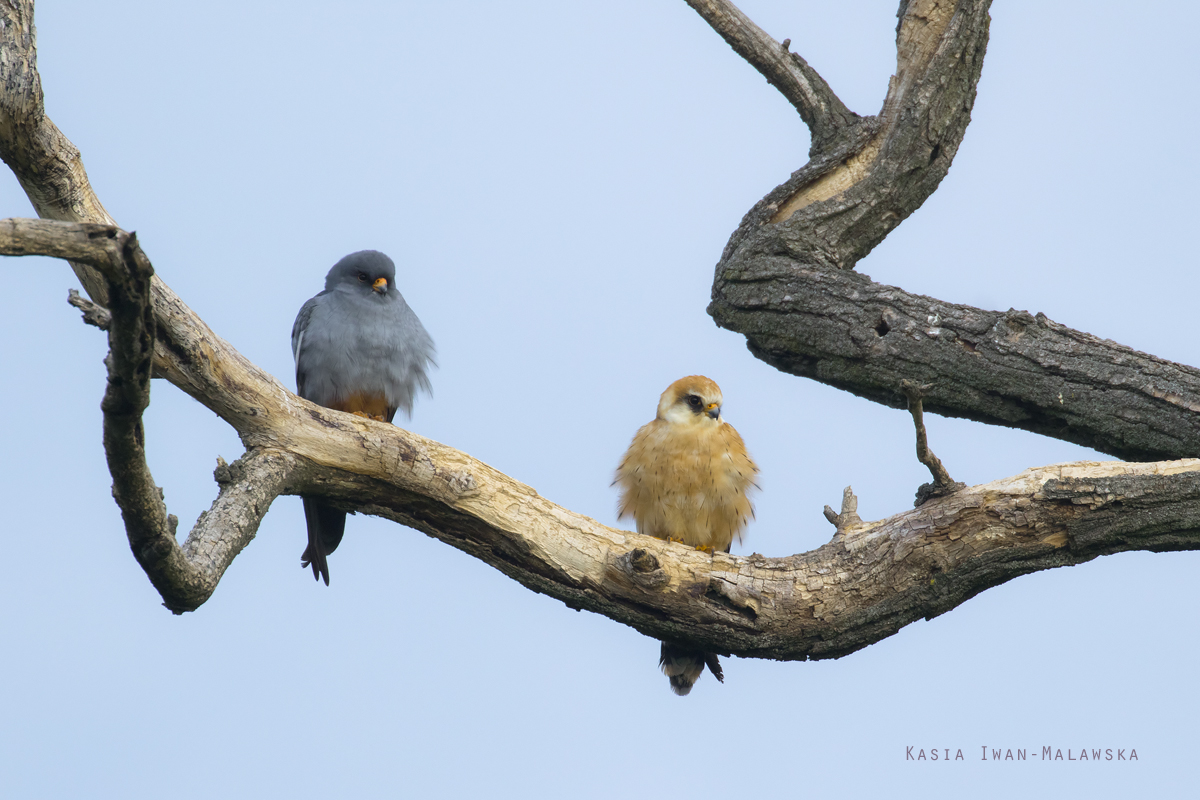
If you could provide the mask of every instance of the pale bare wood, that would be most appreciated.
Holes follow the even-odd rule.
[[[694,642],[723,653],[790,659],[833,657],[864,647],[917,619],[941,613],[982,590],[1021,574],[1131,549],[1200,549],[1200,460],[1144,464],[1084,462],[1029,470],[1017,476],[964,490],[876,523],[859,520],[848,492],[835,540],[814,551],[781,559],[706,553],[604,525],[541,497],[534,489],[455,449],[391,425],[319,407],[293,394],[203,327],[176,327],[176,347],[205,357],[189,363],[189,375],[213,409],[236,429],[250,451],[242,462],[218,471],[223,493],[177,552],[157,534],[161,566],[149,571],[173,611],[197,606],[213,592],[223,571],[251,537],[276,494],[323,493],[353,509],[408,524],[484,560],[533,589],[622,621],[653,637]],[[27,220],[0,222],[0,252],[32,252],[30,240],[12,246],[8,231],[37,229],[41,241],[54,229],[77,241],[85,226]]]
[[[156,371],[206,405],[237,430],[249,452],[240,462],[217,467],[221,494],[182,546],[175,543],[173,519],[152,501],[143,519],[129,524],[131,541],[150,543],[139,559],[173,611],[184,611],[205,601],[278,494],[319,494],[352,509],[411,525],[487,562],[530,588],[621,621],[655,638],[688,641],[717,652],[786,659],[835,657],[869,645],[917,619],[942,613],[977,593],[1021,574],[1131,549],[1172,550],[1200,549],[1200,462],[1193,460],[1150,464],[1084,463],[1046,467],[962,491],[875,523],[859,520],[852,492],[844,497],[835,540],[813,552],[775,559],[704,553],[606,526],[555,504],[469,455],[396,427],[325,409],[299,398],[213,333],[167,286],[155,277],[140,302],[151,303],[156,340],[153,355]],[[0,145],[42,216],[71,215],[85,222],[108,223],[98,202],[65,199],[38,181],[42,165],[64,159],[65,139],[19,133],[38,118],[28,103],[5,103],[1,109]],[[106,240],[128,242],[125,231],[72,223],[0,222],[0,250],[14,254],[46,253],[112,259]],[[32,2],[20,0],[0,7],[8,47],[18,48],[26,86],[36,84],[31,39],[11,36],[23,24],[32,31]],[[929,55],[920,29],[901,44],[914,63]],[[115,369],[132,375],[151,357],[146,350]],[[147,471],[133,493],[146,499],[153,486]],[[129,324],[115,313],[109,322],[111,331]],[[85,196],[92,190],[76,177],[72,185]],[[149,537],[134,533],[138,525],[154,528]],[[910,91],[902,74],[895,92]],[[141,455],[118,456],[133,464]]]

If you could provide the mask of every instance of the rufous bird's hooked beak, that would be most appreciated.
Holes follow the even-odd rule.
[[[375,280],[372,286],[373,291],[383,294],[387,292],[388,286],[388,279],[384,277],[380,277]]]
[[[707,404],[705,413],[714,420],[719,418],[720,414],[720,406],[716,402]]]

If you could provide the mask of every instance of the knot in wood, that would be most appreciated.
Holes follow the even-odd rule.
[[[949,496],[957,492],[966,488],[966,483],[955,481],[951,483],[945,484],[933,482],[923,484],[917,488],[914,504],[914,508],[919,507],[932,500],[937,498]]]
[[[1027,327],[1036,327],[1038,324],[1038,319],[1033,316],[1030,312],[1023,310],[1019,310],[1010,308],[1002,317],[1002,321],[1011,333],[1016,334],[1022,333]]]
[[[241,477],[241,464],[236,460],[233,465],[228,464],[222,457],[217,456],[217,465],[213,473],[214,479],[219,486],[223,488],[233,483]]]
[[[648,573],[653,571],[659,569],[659,564],[655,556],[651,553],[641,548],[637,548],[627,554],[628,562],[633,571],[641,573]]]
[[[644,589],[655,590],[665,587],[669,582],[669,577],[663,569],[654,554],[642,548],[635,549],[616,558],[615,563],[620,573],[634,584]]]

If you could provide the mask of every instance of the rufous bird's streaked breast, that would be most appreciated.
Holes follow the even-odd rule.
[[[633,517],[640,533],[683,543],[699,549],[729,551],[733,540],[739,539],[753,512],[750,496],[758,469],[746,451],[742,438],[721,416],[722,392],[716,383],[705,376],[689,376],[673,382],[660,397],[656,418],[638,430],[615,475],[620,492],[618,518]],[[707,663],[720,681],[722,676],[717,656],[670,643],[663,643],[661,665],[677,694],[687,694]]]

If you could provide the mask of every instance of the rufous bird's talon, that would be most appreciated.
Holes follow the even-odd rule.
[[[365,412],[361,411],[353,411],[352,414],[356,416],[364,418],[371,419],[372,417],[371,415]]]
[[[637,431],[617,470],[615,483],[621,485],[617,519],[633,516],[639,532],[663,538],[709,554],[727,550],[734,539],[739,539],[753,508],[748,496],[758,471],[738,432],[720,415],[723,399],[719,386],[707,377],[692,375],[673,382],[660,397],[655,418]],[[679,695],[687,694],[706,666],[721,680],[720,664],[717,655],[664,641],[659,666],[668,677],[672,691]]]

